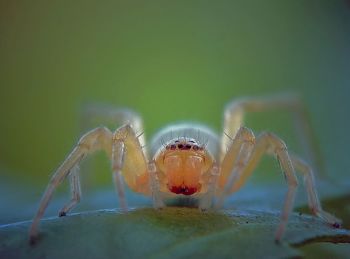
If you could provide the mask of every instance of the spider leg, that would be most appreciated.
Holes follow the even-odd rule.
[[[77,145],[69,155],[66,159],[56,171],[52,177],[46,189],[42,198],[37,212],[34,218],[30,228],[29,233],[31,243],[35,242],[38,235],[38,227],[40,219],[42,218],[55,190],[63,181],[70,173],[73,168],[73,171],[77,170],[77,166],[80,162],[87,154],[91,153],[96,150],[103,149],[110,155],[112,134],[107,128],[101,127],[93,130],[85,134],[79,141]]]
[[[247,178],[253,171],[264,153],[276,155],[281,167],[288,185],[287,195],[286,196],[281,216],[281,221],[277,229],[275,236],[276,241],[280,240],[285,230],[289,215],[291,212],[293,207],[296,190],[298,183],[293,166],[292,162],[289,156],[285,143],[279,138],[275,135],[271,133],[264,133],[257,137],[255,146],[245,164],[240,169],[241,171],[237,173],[238,176],[232,181],[228,181],[224,189],[224,193],[237,191],[244,183]]]
[[[308,197],[308,201],[309,207],[313,214],[319,217],[328,223],[336,227],[340,227],[342,221],[329,213],[323,210],[316,191],[314,175],[311,167],[304,161],[295,155],[291,154],[291,159],[295,168],[297,172],[299,172],[303,175],[305,187],[307,192]]]
[[[100,104],[92,104],[86,104],[83,108],[81,119],[82,130],[84,131],[97,125],[105,125],[110,126],[113,128],[128,124],[131,125],[135,132],[138,136],[142,148],[145,144],[145,138],[143,126],[143,122],[140,115],[134,111],[126,108],[120,108],[108,105]]]
[[[217,179],[219,176],[219,169],[215,164],[209,171],[209,176],[207,180],[208,188],[207,192],[201,197],[199,199],[199,209],[202,211],[206,211],[211,207],[213,198],[215,194]]]
[[[126,212],[127,210],[127,205],[125,195],[125,193],[121,169],[122,171],[124,161],[125,149],[124,141],[125,140],[116,138],[114,134],[113,138],[112,151],[112,164],[113,178],[117,194],[120,202],[120,206],[123,211]]]
[[[104,125],[108,127],[113,129],[118,128],[123,125],[129,124],[133,128],[135,133],[136,133],[141,146],[143,148],[143,152],[147,157],[147,150],[144,148],[146,145],[142,119],[140,115],[134,111],[126,108],[120,108],[110,105],[103,104],[99,103],[88,103],[82,107],[81,114],[81,118],[80,125],[82,132],[95,127],[99,125]],[[93,165],[95,160],[87,160],[82,166],[82,171],[89,176],[92,172]],[[123,187],[120,185],[121,181],[117,179],[119,179],[118,174],[113,174],[114,178],[114,183],[120,186],[120,191]]]
[[[232,187],[241,176],[243,169],[247,164],[251,153],[254,147],[255,141],[255,136],[251,130],[245,127],[241,127],[238,131],[235,137],[229,147],[226,154],[221,162],[217,193],[219,197],[215,207],[221,208],[226,197],[231,194]]]
[[[148,170],[150,174],[151,185],[152,195],[153,207],[156,209],[160,209],[164,207],[165,206],[163,198],[160,191],[159,181],[157,173],[157,169],[155,164],[154,162],[150,162],[148,166]]]
[[[112,153],[111,157],[112,165],[113,177],[120,203],[121,208],[125,211],[127,210],[127,206],[125,197],[123,178],[127,184],[133,191],[147,195],[151,195],[150,180],[146,156],[142,148],[138,137],[135,133],[133,127],[129,124],[128,124],[121,127],[114,132],[112,140]]]
[[[248,98],[235,100],[228,104],[224,113],[224,131],[222,136],[221,157],[225,156],[226,149],[230,142],[230,138],[228,137],[234,138],[239,129],[244,123],[244,117],[246,112],[260,112],[272,110],[283,110],[291,113],[299,142],[305,154],[306,159],[310,162],[312,167],[319,173],[323,167],[322,162],[321,155],[318,151],[311,125],[307,115],[306,109],[299,97],[297,95],[287,94],[282,95],[278,95],[262,98]]]
[[[130,125],[126,127],[123,126],[114,133],[114,138],[112,146],[112,159],[113,179],[119,199],[122,210],[127,211],[127,205],[125,195],[124,186],[122,178],[121,168],[123,165],[124,153],[126,149],[123,142],[123,137],[117,137],[124,134],[125,136],[130,135],[129,139],[134,141],[133,146],[140,154],[143,153],[142,157],[147,157],[147,150],[144,148],[146,143],[142,120],[140,115],[134,111],[129,109],[100,104],[89,104],[83,107],[82,120],[82,129],[93,126],[97,123],[100,123],[114,127],[121,125]],[[139,155],[138,160],[143,160]],[[142,150],[138,149],[140,145]],[[86,169],[92,168],[90,166]],[[134,185],[136,184],[132,183],[130,184]]]
[[[80,166],[76,165],[70,170],[69,176],[68,174],[70,185],[71,193],[72,197],[69,203],[66,204],[59,212],[59,216],[66,216],[66,215],[69,211],[75,207],[80,200],[81,195],[81,191],[79,175],[79,167]]]

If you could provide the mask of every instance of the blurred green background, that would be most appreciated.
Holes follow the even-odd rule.
[[[350,65],[350,1],[140,1],[11,1],[1,0],[0,5],[0,160],[3,203],[7,199],[5,191],[10,196],[32,190],[31,201],[37,202],[51,174],[76,143],[80,135],[80,111],[85,103],[107,103],[112,105],[132,108],[140,113],[144,119],[147,138],[168,123],[185,120],[202,121],[220,132],[224,105],[231,99],[243,96],[262,96],[286,91],[300,93],[310,113],[311,122],[324,158],[327,173],[339,181],[348,176],[349,157]],[[257,130],[271,130],[283,137],[292,149],[298,149],[288,117],[277,112],[248,116],[248,125]],[[108,160],[102,157],[92,164],[93,172],[83,180],[91,184],[112,186]]]

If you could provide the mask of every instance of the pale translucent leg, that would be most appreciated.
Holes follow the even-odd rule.
[[[152,162],[148,164],[148,170],[150,174],[151,184],[152,197],[153,207],[156,209],[160,209],[164,207],[165,206],[163,198],[160,191],[159,180],[157,174],[157,170],[156,166],[154,162]]]
[[[125,195],[124,185],[121,171],[123,166],[124,161],[125,149],[124,141],[121,139],[116,139],[114,135],[113,139],[112,150],[112,164],[113,178],[117,194],[118,194],[121,209],[125,212],[127,211],[127,205]]]
[[[215,193],[216,186],[218,177],[219,177],[219,170],[217,166],[215,165],[210,169],[209,174],[211,175],[209,175],[207,183],[208,187],[207,191],[199,200],[199,209],[202,211],[206,211],[211,207],[212,203]]]
[[[123,178],[133,191],[149,195],[151,192],[149,184],[149,174],[147,166],[147,159],[139,142],[138,136],[136,136],[135,132],[131,125],[127,124],[117,129],[113,135],[112,148],[112,154],[111,158],[112,162],[113,177],[121,208],[125,211],[127,211],[127,206],[123,182]]]
[[[247,164],[251,153],[254,147],[255,141],[255,137],[252,131],[245,127],[241,127],[238,131],[235,137],[229,147],[221,163],[220,168],[220,173],[217,192],[218,198],[216,205],[217,208],[221,208],[226,197],[231,194],[231,189],[234,183],[240,178],[244,168]]]
[[[111,144],[112,134],[107,128],[101,127],[93,130],[84,135],[79,141],[77,145],[57,170],[52,177],[45,191],[41,201],[37,212],[30,227],[29,234],[31,242],[34,242],[38,234],[38,226],[39,222],[43,215],[51,199],[54,192],[58,185],[62,183],[64,179],[68,176],[72,169],[79,164],[82,159],[88,154],[93,152],[93,151],[102,149],[106,151],[109,156],[111,152]]]
[[[79,175],[79,167],[80,166],[76,165],[69,171],[71,171],[68,177],[69,177],[70,187],[72,197],[69,203],[66,204],[59,212],[59,216],[66,216],[67,213],[76,206],[76,204],[80,201],[81,195],[81,191]]]
[[[281,238],[285,230],[288,219],[293,207],[296,190],[298,183],[291,160],[288,153],[287,148],[283,141],[276,136],[270,133],[264,133],[257,137],[255,146],[250,155],[248,161],[239,169],[242,171],[236,174],[240,175],[233,180],[235,181],[229,181],[225,187],[225,191],[230,190],[228,191],[233,192],[237,190],[242,186],[246,179],[253,171],[255,169],[261,158],[265,153],[272,154],[276,155],[281,167],[288,185],[287,195],[286,196],[281,216],[281,221],[275,234],[275,238],[278,242]]]
[[[132,110],[124,108],[118,108],[111,106],[99,104],[88,104],[83,108],[82,124],[84,128],[90,127],[97,123],[114,127],[122,125],[129,125],[126,127],[121,127],[120,132],[125,131],[125,129],[131,127],[132,129],[127,129],[132,137],[136,134],[136,137],[142,149],[143,156],[147,157],[147,150],[144,148],[146,143],[142,120],[139,114]],[[127,206],[121,170],[116,168],[121,166],[123,162],[123,156],[125,149],[124,145],[121,140],[117,143],[115,138],[112,148],[113,149],[112,156],[113,178],[122,210],[127,211]]]
[[[314,137],[309,119],[308,119],[306,110],[298,95],[285,94],[283,95],[278,95],[262,98],[248,98],[235,100],[228,104],[224,113],[224,132],[222,136],[222,143],[221,158],[226,153],[226,149],[232,139],[236,134],[239,128],[244,125],[244,117],[246,112],[259,112],[271,110],[283,110],[291,113],[293,117],[298,139],[300,144],[304,151],[306,159],[319,173],[322,168],[322,160],[320,157]]]
[[[38,233],[38,225],[51,198],[54,191],[57,187],[70,173],[73,169],[73,177],[77,175],[78,164],[87,154],[100,149],[105,150],[109,158],[111,156],[113,174],[121,208],[126,211],[127,209],[125,198],[122,175],[131,189],[142,193],[147,194],[151,191],[148,185],[148,175],[146,158],[138,139],[131,125],[125,125],[117,129],[113,134],[106,128],[102,127],[91,131],[84,135],[72,152],[54,174],[43,196],[37,213],[33,220],[29,233],[31,242],[34,242]],[[72,190],[76,192],[76,197],[79,196],[78,186],[79,182],[78,178],[72,178],[73,188]],[[67,212],[77,201],[77,197],[75,200],[67,205]]]
[[[89,128],[94,127],[97,125],[105,125],[110,126],[114,128],[120,127],[122,125],[131,125],[139,140],[142,147],[145,145],[145,138],[142,119],[140,115],[134,111],[129,109],[123,108],[119,108],[112,106],[100,104],[88,104],[83,107],[82,116],[82,127],[83,131]]]
[[[308,197],[308,201],[309,207],[313,214],[319,217],[328,223],[336,227],[340,227],[342,221],[329,213],[323,210],[319,200],[315,185],[314,175],[311,167],[304,161],[295,155],[290,155],[295,169],[303,175],[305,187],[307,192]]]
[[[98,103],[88,103],[82,107],[81,118],[81,122],[80,124],[82,132],[86,132],[87,129],[90,129],[100,125],[104,125],[110,128],[114,129],[119,127],[123,125],[131,125],[138,138],[139,143],[143,149],[143,153],[147,156],[147,150],[144,148],[146,143],[142,120],[140,115],[134,111],[129,109],[115,107],[115,106]],[[87,160],[82,166],[82,170],[85,175],[89,175],[93,173],[91,168],[94,168],[94,160]],[[119,191],[123,189],[122,182],[118,173],[113,173],[113,177],[115,185],[120,187]],[[126,203],[122,204],[121,208],[125,209]],[[85,181],[85,185],[92,184]],[[90,177],[85,178],[89,179]]]

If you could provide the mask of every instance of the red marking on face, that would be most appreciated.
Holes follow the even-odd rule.
[[[197,188],[193,187],[181,186],[172,186],[168,189],[172,192],[177,194],[190,195],[191,195],[197,192]]]

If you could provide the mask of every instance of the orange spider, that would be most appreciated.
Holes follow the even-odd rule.
[[[79,201],[81,196],[78,166],[85,156],[99,150],[104,150],[111,160],[113,176],[121,207],[124,211],[128,211],[124,192],[123,181],[134,191],[152,197],[154,208],[160,208],[164,206],[164,199],[178,195],[184,195],[199,198],[199,209],[208,210],[216,197],[215,208],[221,208],[225,198],[240,188],[255,168],[262,156],[266,153],[277,157],[288,184],[287,194],[281,216],[281,221],[277,229],[275,237],[277,241],[281,240],[286,227],[288,217],[292,210],[298,181],[295,173],[295,169],[303,175],[308,197],[309,206],[313,214],[336,227],[340,226],[341,221],[332,215],[322,210],[315,187],[313,171],[309,165],[298,157],[288,153],[286,145],[280,138],[271,133],[262,133],[256,138],[251,130],[242,126],[245,111],[260,111],[270,109],[283,109],[291,111],[295,116],[297,125],[302,129],[307,125],[299,99],[292,96],[276,96],[271,98],[251,99],[242,99],[231,102],[225,109],[223,131],[222,137],[220,142],[218,135],[205,126],[191,123],[169,126],[162,130],[154,137],[149,150],[144,149],[145,142],[141,118],[136,113],[126,109],[108,110],[106,115],[121,126],[113,132],[105,127],[99,127],[90,131],[81,137],[77,145],[53,175],[43,196],[39,208],[30,228],[29,235],[32,242],[37,238],[39,221],[42,217],[55,189],[68,175],[71,184],[72,200],[59,211],[59,216],[65,216]],[[304,144],[308,142],[305,131],[302,135]],[[312,163],[312,153],[306,144],[310,158]]]

